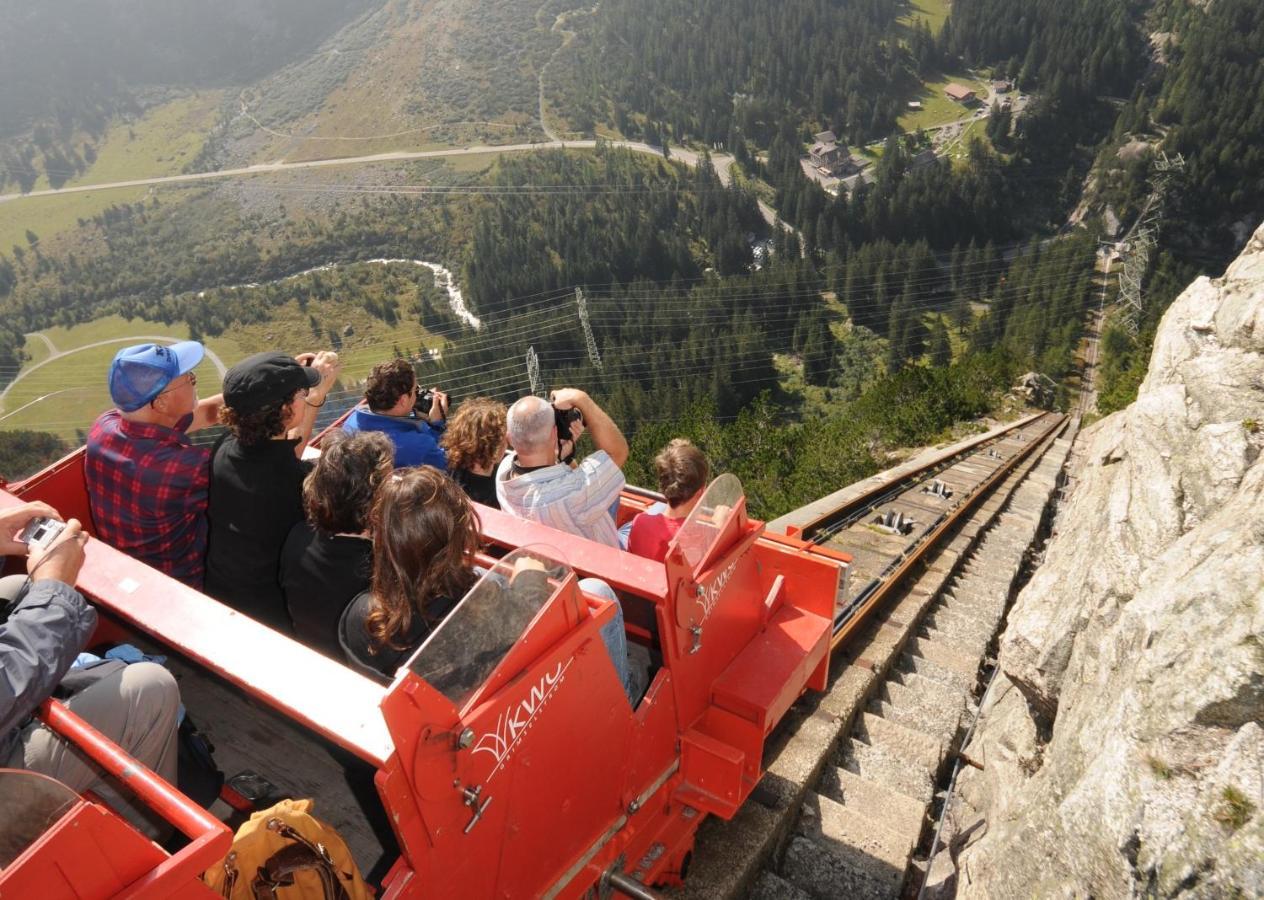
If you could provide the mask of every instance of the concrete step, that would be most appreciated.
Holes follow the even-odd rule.
[[[947,667],[924,656],[916,656],[906,652],[898,662],[897,667],[901,672],[917,674],[934,681],[938,681],[957,690],[964,695],[973,691],[977,678],[964,675],[958,670]]]
[[[937,773],[945,751],[945,746],[940,738],[880,717],[866,711],[860,717],[853,732],[853,736],[872,745],[880,746],[885,750],[896,754],[933,775]]]
[[[1009,596],[1006,592],[994,590],[988,586],[960,585],[951,594],[942,598],[941,602],[944,607],[948,607],[961,614],[987,616],[996,619],[1002,614],[1008,603]]]
[[[959,627],[956,623],[939,621],[932,624],[928,623],[920,632],[918,637],[931,643],[946,643],[963,656],[981,657],[987,650],[987,646],[992,640],[991,636],[966,627]]]
[[[911,640],[906,646],[906,652],[954,670],[970,681],[971,689],[977,677],[980,661],[978,657],[965,655],[949,646],[934,643],[921,637]]]
[[[965,611],[958,607],[944,604],[935,608],[925,617],[924,622],[927,627],[960,635],[979,638],[989,641],[994,634],[997,622],[996,618],[985,613],[973,614]]]
[[[942,742],[949,742],[956,733],[964,708],[964,702],[961,698],[949,703],[935,703],[907,686],[889,680],[885,685],[882,692],[884,696],[875,697],[870,701],[869,710],[899,724],[934,736]]]
[[[764,870],[747,896],[747,900],[811,900],[812,896],[769,870]]]
[[[872,819],[896,834],[913,836],[914,847],[924,826],[927,808],[924,803],[891,790],[886,785],[874,782],[854,773],[835,766],[827,766],[822,773],[817,789],[821,795],[846,806],[860,811],[868,818]]]
[[[822,900],[838,900],[843,897],[852,900],[895,900],[899,893],[899,887],[892,889],[893,875],[877,881],[858,871],[845,860],[821,845],[797,834],[790,839],[781,872],[785,879],[812,897]]]
[[[887,786],[891,790],[923,803],[929,803],[933,796],[933,784],[930,774],[923,768],[905,758],[878,745],[870,745],[852,738],[843,745],[840,756],[840,766],[852,773]]]
[[[916,836],[894,832],[856,809],[816,793],[808,793],[796,829],[797,833],[826,848],[859,873],[876,882],[888,881],[894,889],[898,889],[916,841]]]

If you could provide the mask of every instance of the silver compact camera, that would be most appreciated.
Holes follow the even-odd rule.
[[[29,547],[45,548],[55,540],[65,527],[65,523],[48,517],[35,517],[29,521],[18,537],[19,542],[26,543]]]

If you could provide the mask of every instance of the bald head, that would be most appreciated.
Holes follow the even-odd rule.
[[[556,455],[556,440],[553,435],[555,415],[552,405],[545,400],[535,396],[526,396],[517,401],[508,411],[507,426],[509,442],[519,457],[535,457],[548,454],[551,449],[555,461]]]

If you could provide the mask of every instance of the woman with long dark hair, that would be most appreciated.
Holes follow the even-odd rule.
[[[390,677],[462,598],[477,579],[472,563],[479,544],[479,520],[468,498],[457,484],[433,467],[427,466],[397,470],[379,486],[370,517],[369,530],[375,546],[370,589],[356,596],[341,619],[339,639],[350,665],[367,674]]]

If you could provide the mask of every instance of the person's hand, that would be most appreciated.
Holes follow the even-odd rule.
[[[513,576],[516,577],[524,572],[532,571],[545,572],[546,568],[543,562],[533,557],[527,556],[520,556],[515,560],[513,570]]]
[[[553,406],[559,409],[580,408],[582,412],[591,401],[586,392],[573,388],[564,388],[554,391],[550,396],[550,401]]]
[[[318,385],[311,389],[309,396],[314,395],[319,400],[323,400],[333,386],[341,371],[342,364],[336,352],[330,351],[321,351],[314,354],[302,354],[308,361],[295,357],[302,365],[309,365],[321,373],[321,380]]]
[[[71,518],[56,539],[47,548],[31,547],[28,558],[27,570],[32,582],[53,580],[62,582],[73,587],[76,581],[85,557],[84,548],[88,538],[77,519]]]
[[[428,422],[435,423],[445,421],[448,413],[448,395],[436,387],[431,388],[432,396],[432,402],[428,416]]]
[[[55,509],[46,503],[35,501],[0,511],[0,555],[26,556],[28,552],[28,545],[16,539],[32,518],[45,517],[61,521],[62,517]]]

